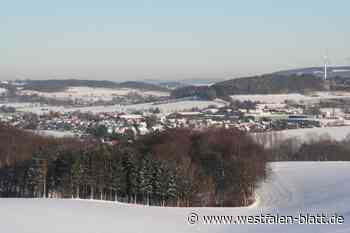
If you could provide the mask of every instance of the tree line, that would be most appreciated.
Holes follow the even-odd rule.
[[[327,134],[317,135],[319,134],[308,134],[303,140],[299,137],[283,138],[283,135],[277,131],[274,132],[262,133],[253,134],[253,136],[256,142],[264,147],[267,155],[266,159],[270,162],[289,161],[350,161],[350,134],[342,140],[335,140]]]
[[[176,129],[157,132],[140,138],[133,142],[124,142],[113,146],[100,143],[99,140],[66,138],[60,139],[42,137],[4,125],[0,125],[0,197],[37,197],[94,199],[162,206],[246,206],[254,202],[254,193],[257,183],[266,177],[266,153],[264,149],[244,133],[237,130],[227,129],[210,129],[203,131],[195,131],[188,129]]]
[[[324,139],[316,140],[308,142],[304,142],[296,147],[295,139],[287,139],[277,146],[269,150],[270,152],[268,158],[271,161],[350,161],[350,145],[348,140],[338,141],[328,139]]]
[[[325,85],[322,78],[310,75],[294,75],[266,74],[266,75],[238,78],[224,81],[216,83],[210,86],[189,86],[178,88],[172,91],[171,96],[174,98],[180,98],[194,96],[211,100],[217,98],[221,98],[230,100],[229,95],[250,94],[273,94],[296,93],[303,93],[311,91],[321,91],[326,89]]]

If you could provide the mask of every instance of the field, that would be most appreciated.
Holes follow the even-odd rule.
[[[67,137],[75,137],[76,135],[75,133],[68,131],[63,131],[47,130],[41,130],[37,131],[32,131],[40,135],[45,136],[49,136],[58,138]]]
[[[6,92],[7,92],[7,90],[3,88],[0,87],[0,94],[2,94]]]
[[[308,142],[312,140],[316,140],[320,138],[330,138],[333,140],[340,141],[346,139],[349,135],[350,137],[350,126],[341,126],[337,127],[330,127],[318,128],[296,129],[291,129],[279,131],[270,132],[262,133],[264,134],[272,136],[272,138],[276,137],[277,140],[283,140],[288,139],[295,138],[301,142]],[[269,138],[271,137],[266,137]]]
[[[51,111],[70,112],[76,111],[97,113],[102,112],[128,112],[146,110],[158,108],[164,113],[168,113],[187,110],[191,110],[193,108],[197,108],[202,109],[207,107],[211,105],[222,106],[225,104],[219,101],[192,101],[188,100],[186,101],[181,101],[165,103],[160,104],[152,103],[139,104],[129,105],[114,105],[102,106],[80,107],[73,107],[53,106],[49,106],[32,103],[6,103],[0,104],[0,106],[3,105],[16,107],[18,111],[26,112],[30,112],[38,114],[42,114],[47,113]]]
[[[109,101],[113,99],[113,97],[120,96],[125,96],[131,93],[136,93],[143,96],[155,96],[160,97],[165,96],[169,96],[169,92],[153,91],[142,91],[137,89],[123,88],[116,89],[114,88],[102,88],[80,87],[69,87],[67,90],[58,92],[42,92],[27,90],[18,91],[18,95],[36,95],[48,98],[52,98],[62,100],[71,100],[82,99],[85,101],[95,102],[98,101]]]
[[[347,98],[350,98],[350,94],[347,92],[314,92],[314,93],[307,95],[300,94],[296,93],[286,94],[261,94],[253,95],[232,95],[231,98],[237,100],[241,101],[245,101],[249,100],[254,102],[255,101],[259,101],[263,103],[276,104],[284,103],[286,100],[298,102],[317,102],[323,99]]]
[[[0,220],[1,232],[12,233],[110,233],[121,232],[125,233],[168,232],[180,233],[205,232],[238,232],[243,233],[247,232],[256,233],[267,232],[271,233],[292,232],[307,233],[312,232],[325,233],[333,232],[344,233],[350,231],[350,224],[348,220],[350,216],[350,162],[285,162],[283,163],[270,163],[271,175],[260,187],[257,192],[257,202],[250,207],[242,208],[175,208],[151,207],[117,203],[81,200],[29,199],[0,199]],[[322,213],[344,215],[345,223],[341,225],[246,225],[221,225],[217,224],[209,225],[203,223],[201,216],[206,215],[258,215],[262,214],[297,215],[302,212],[311,214]],[[199,221],[192,225],[188,223],[188,215],[192,212],[198,213]]]

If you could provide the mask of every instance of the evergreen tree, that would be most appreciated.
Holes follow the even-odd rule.
[[[33,160],[32,160],[26,172],[26,182],[28,190],[34,197],[39,197],[39,187],[41,183],[42,185],[41,178],[42,180],[41,175],[40,166],[39,166],[37,161]]]
[[[177,191],[176,180],[175,176],[171,171],[169,175],[168,174],[167,184],[167,188],[165,194],[167,198],[167,199],[174,200],[175,200],[178,194]]]
[[[151,163],[148,157],[149,156],[146,156],[142,158],[141,161],[138,174],[138,179],[139,191],[142,197],[144,203],[145,203],[148,205],[150,204],[150,196],[152,192],[152,188],[151,183],[152,176]],[[146,202],[145,202],[145,198],[146,198]]]
[[[151,181],[152,193],[151,191],[152,200],[154,200],[156,204],[160,205],[160,201],[162,192],[161,175],[162,173],[161,169],[160,162],[156,161],[154,161],[151,166]]]
[[[125,175],[125,191],[127,196],[128,202],[131,202],[133,200],[134,202],[138,200],[136,200],[137,188],[137,172],[136,168],[135,163],[130,156],[124,156],[122,163],[123,164],[123,168]]]

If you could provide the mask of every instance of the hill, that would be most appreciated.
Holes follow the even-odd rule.
[[[296,93],[303,93],[309,91],[322,91],[327,89],[327,88],[324,82],[320,77],[309,75],[291,75],[287,76],[278,74],[267,74],[269,75],[256,76],[243,78],[233,79],[217,83],[210,86],[193,86],[176,89],[172,93],[172,97],[178,98],[180,97],[197,96],[204,99],[225,98],[231,95],[244,94],[273,94]]]
[[[26,80],[24,85],[24,89],[37,91],[44,92],[57,92],[66,90],[69,87],[82,87],[105,88],[123,88],[138,89],[148,91],[167,91],[167,89],[158,85],[135,81],[131,81],[119,83],[111,81],[103,80],[102,81],[98,80],[89,80],[67,79],[57,80],[51,79],[53,80]]]
[[[274,94],[297,93],[304,93],[310,91],[340,90],[345,91],[350,91],[350,66],[335,66],[331,67],[328,67],[328,79],[325,83],[323,79],[324,75],[324,67],[314,67],[286,70],[285,70],[263,75],[239,78],[218,82],[209,86],[204,85],[200,86],[195,85],[177,88],[178,89],[172,91],[172,97],[177,98],[195,96],[205,99],[222,98],[227,98],[231,95],[246,94]]]
[[[307,67],[309,68],[304,68],[287,70],[279,71],[272,74],[274,74],[287,76],[294,75],[311,75],[321,77],[325,76],[324,75],[324,67]],[[330,66],[329,68],[328,66],[328,70],[327,74],[329,78],[341,77],[344,78],[350,78],[350,66]]]
[[[287,76],[272,74],[268,74],[270,75],[266,75],[244,78],[234,79],[217,83],[212,86],[216,91],[219,96],[238,94],[271,94],[294,93],[302,93],[308,91],[320,91],[325,90],[324,84],[321,78],[315,76],[307,75],[293,75]]]
[[[166,87],[155,84],[148,83],[144,82],[134,81],[125,81],[127,82],[118,83],[117,87],[118,86],[120,88],[124,88],[137,89],[151,91],[169,91]]]

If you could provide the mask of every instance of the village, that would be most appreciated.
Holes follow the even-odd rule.
[[[304,128],[311,128],[350,125],[350,114],[339,108],[320,108],[313,104],[279,103],[264,103],[248,101],[231,101],[231,103],[217,105],[213,104],[202,108],[194,107],[180,111],[164,111],[156,106],[151,108],[142,110],[118,110],[114,111],[84,112],[78,110],[69,112],[61,111],[47,111],[38,113],[19,111],[13,106],[2,105],[0,108],[0,122],[8,124],[23,129],[32,131],[44,135],[59,137],[67,136],[84,137],[92,136],[97,138],[106,143],[117,143],[121,140],[133,140],[140,136],[159,131],[175,128],[190,128],[196,130],[200,130],[212,127],[236,128],[246,132],[265,132]]]

